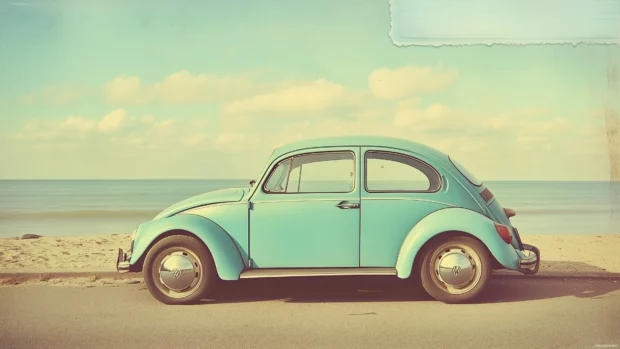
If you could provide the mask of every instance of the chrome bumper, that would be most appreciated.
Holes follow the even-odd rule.
[[[523,244],[523,252],[529,252],[529,254],[519,260],[519,271],[525,274],[533,274],[537,273],[539,268],[540,262],[540,252],[538,248],[534,246],[526,244]]]
[[[131,256],[126,253],[124,253],[122,249],[119,248],[116,267],[118,273],[122,273],[129,272],[130,270],[130,265],[129,261]]]

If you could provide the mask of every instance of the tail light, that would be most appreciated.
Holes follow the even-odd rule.
[[[507,244],[511,244],[512,240],[512,233],[509,227],[506,226],[501,224],[495,223],[495,227],[498,234]]]

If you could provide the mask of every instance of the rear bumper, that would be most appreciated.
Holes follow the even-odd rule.
[[[526,244],[523,244],[523,249],[522,253],[519,253],[520,257],[519,262],[519,271],[525,274],[534,274],[538,272],[540,263],[540,252],[538,248],[534,246]]]
[[[129,272],[130,270],[130,259],[131,255],[127,255],[129,254],[123,252],[123,250],[119,248],[116,267],[118,273],[122,273]]]

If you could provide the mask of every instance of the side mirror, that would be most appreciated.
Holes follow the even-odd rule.
[[[255,180],[251,180],[249,183],[252,188],[253,186],[256,182]]]

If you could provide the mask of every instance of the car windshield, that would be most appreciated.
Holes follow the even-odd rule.
[[[469,171],[462,165],[458,162],[454,160],[450,157],[450,160],[460,173],[470,182],[474,185],[476,186],[480,186],[483,184],[482,183],[474,174]]]

